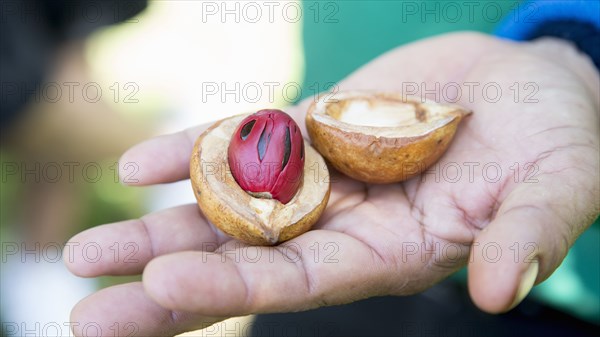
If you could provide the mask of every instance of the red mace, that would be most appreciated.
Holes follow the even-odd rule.
[[[228,161],[233,176],[240,187],[254,197],[274,199],[286,204],[294,197],[301,185],[304,169],[304,143],[302,135],[298,126],[291,117],[281,110],[273,109],[265,109],[257,112],[245,118],[239,125],[232,137],[228,150]]]

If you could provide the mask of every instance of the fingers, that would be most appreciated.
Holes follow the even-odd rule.
[[[191,155],[195,140],[202,132],[208,128],[208,125],[202,125],[179,132],[173,134],[152,138],[136,145],[124,153],[120,159],[119,164],[119,175],[122,182],[131,185],[148,185],[160,183],[167,183],[189,178],[189,159]]]
[[[267,247],[243,246],[233,240],[216,253],[198,252],[184,252],[162,256],[150,262],[143,273],[144,288],[151,298],[165,308],[221,316],[234,316],[251,313],[307,310],[314,307],[344,303],[389,291],[386,284],[390,282],[389,268],[385,268],[370,248],[363,243],[347,235],[336,232],[319,230],[310,232],[277,247]]]
[[[214,317],[206,317],[195,314],[170,311],[161,307],[154,302],[145,294],[141,283],[137,282],[106,288],[84,299],[77,304],[72,311],[71,316],[72,329],[75,336],[173,336],[180,333],[205,327],[223,319]]]
[[[65,263],[71,272],[79,276],[92,277],[103,275],[121,275],[140,274],[147,263],[154,257],[178,251],[189,250],[215,249],[221,240],[216,231],[207,222],[195,204],[190,204],[161,211],[144,216],[140,219],[124,221],[92,228],[76,235],[66,244],[63,255]]]
[[[472,248],[468,279],[470,293],[473,300],[480,309],[492,313],[501,313],[509,310],[524,299],[538,279],[539,275],[539,262],[543,255],[550,252],[547,241],[542,238],[544,234],[542,228],[545,224],[538,222],[542,211],[533,207],[523,205],[501,215],[484,230],[476,239],[477,246]],[[561,251],[566,251],[566,247],[561,247]],[[546,258],[543,263],[547,263]]]
[[[512,191],[500,208],[496,217],[477,237],[471,251],[471,258],[469,268],[469,291],[476,305],[486,312],[499,313],[509,310],[521,302],[535,284],[544,280],[558,267],[576,238],[593,222],[597,212],[590,203],[598,199],[598,191],[593,191],[591,196],[582,185],[568,179],[566,174],[540,174],[538,183],[522,184]]]

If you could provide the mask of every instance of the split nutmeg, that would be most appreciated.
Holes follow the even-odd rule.
[[[219,121],[203,133],[196,142],[190,162],[190,175],[198,204],[208,220],[224,232],[241,241],[251,244],[270,245],[285,241],[304,233],[317,221],[328,202],[330,189],[328,170],[323,158],[303,139],[299,127],[288,115],[279,110],[262,110],[254,114],[237,116]]]
[[[329,173],[323,155],[333,167],[352,178],[371,183],[389,183],[403,181],[420,173],[438,160],[448,147],[461,120],[471,112],[455,105],[441,104],[407,97],[394,93],[342,92],[334,95],[334,99],[323,96],[311,105],[306,116],[306,126],[315,149],[304,141],[298,125],[283,111],[271,109],[221,120],[205,131],[196,141],[190,163],[190,174],[195,195],[200,208],[208,220],[224,232],[238,240],[254,245],[273,245],[293,238],[307,231],[318,220],[326,206],[330,195]]]

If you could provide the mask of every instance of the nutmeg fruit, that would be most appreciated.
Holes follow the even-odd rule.
[[[311,104],[306,116],[306,126],[313,145],[337,170],[355,179],[370,183],[388,183],[399,182],[417,175],[435,163],[447,149],[462,119],[472,112],[459,106],[450,104],[441,104],[395,93],[379,93],[351,91],[337,93],[333,95],[324,95]]]
[[[304,141],[297,125],[290,117],[278,110],[264,110],[254,114],[241,115],[224,119],[214,124],[197,138],[190,162],[190,175],[193,189],[200,208],[209,221],[228,235],[245,243],[256,245],[272,245],[288,240],[305,232],[316,222],[326,207],[330,194],[329,174],[325,161],[317,151]]]

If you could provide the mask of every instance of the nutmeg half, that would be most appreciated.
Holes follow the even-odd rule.
[[[436,162],[447,149],[461,120],[471,112],[457,105],[441,104],[414,97],[407,97],[397,93],[357,92],[341,92],[334,95],[323,95],[310,106],[306,118],[306,126],[313,145],[336,169],[357,180],[372,183],[389,183],[403,181],[418,174]]]
[[[210,222],[227,234],[246,243],[256,245],[271,245],[288,240],[305,232],[317,221],[327,204],[330,192],[329,175],[325,161],[308,143],[304,143],[304,170],[300,187],[291,200],[284,204],[277,200],[256,197],[245,191],[239,186],[232,174],[228,161],[228,148],[233,135],[242,120],[250,115],[249,114],[231,117],[217,122],[203,133],[196,141],[190,162],[190,175],[193,188],[199,207]]]

